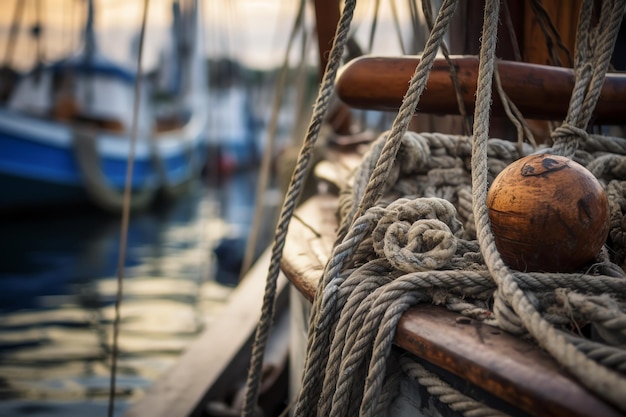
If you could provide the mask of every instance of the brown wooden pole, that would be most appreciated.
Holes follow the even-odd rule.
[[[340,4],[339,0],[314,0],[318,43],[320,66],[320,81],[325,73],[337,26],[340,19]],[[338,105],[330,109],[326,119],[336,133],[342,135],[347,135],[352,133],[353,121],[350,109],[342,103],[338,103]]]
[[[398,110],[408,87],[410,79],[419,61],[418,57],[407,57],[363,57],[352,61],[341,70],[336,85],[336,90],[342,101],[353,108],[392,111]],[[562,120],[566,117],[571,93],[574,85],[574,72],[570,69],[557,67],[507,61],[499,61],[498,67],[504,90],[526,118],[550,120]],[[418,112],[441,114],[459,114],[453,85],[450,78],[448,64],[442,59],[438,59],[433,66],[426,88],[417,107]],[[617,74],[613,73],[606,76],[602,91],[592,119],[593,123],[614,124],[623,123],[626,118],[624,111],[626,107],[626,74]],[[477,85],[478,59],[472,56],[457,56],[452,59],[457,68],[463,99],[468,111],[473,111]],[[505,114],[497,92],[493,93],[493,115],[501,116]]]
[[[2,65],[8,68],[12,67],[13,59],[17,36],[19,31],[21,21],[23,13],[25,1],[17,0],[15,5],[14,14],[13,16],[5,50],[5,55],[3,60]]]
[[[336,29],[340,16],[339,0],[314,0],[318,45],[320,64],[320,81],[322,78],[326,68]]]

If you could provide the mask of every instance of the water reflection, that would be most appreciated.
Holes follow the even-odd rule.
[[[119,220],[103,214],[84,210],[0,219],[0,416],[104,415],[109,388],[109,360],[116,289],[116,269],[119,246]],[[175,361],[181,352],[216,315],[232,290],[232,280],[224,278],[229,285],[223,285],[214,279],[218,263],[214,259],[214,250],[225,236],[245,243],[254,201],[254,175],[241,174],[217,189],[198,187],[187,197],[176,203],[152,212],[133,216],[130,224],[120,333],[117,387],[118,414],[143,393],[146,387]]]

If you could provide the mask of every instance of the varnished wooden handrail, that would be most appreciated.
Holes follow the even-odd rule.
[[[419,57],[374,57],[368,56],[356,59],[345,65],[338,76],[336,84],[336,91],[341,100],[353,108],[392,111],[396,111],[400,106],[409,84],[410,79],[419,61]],[[502,82],[504,90],[526,118],[532,119],[565,120],[574,83],[574,72],[570,69],[558,67],[507,61],[499,61],[497,66]],[[456,97],[447,62],[442,59],[437,59],[434,64],[425,89],[417,108],[418,112],[441,114],[459,114]],[[606,77],[592,121],[603,124],[620,124],[626,120],[626,74],[609,73]],[[453,56],[452,60],[457,70],[463,99],[468,112],[473,112],[477,84],[478,60],[475,56]],[[493,114],[501,116],[505,114],[498,94],[494,89],[493,96]]]

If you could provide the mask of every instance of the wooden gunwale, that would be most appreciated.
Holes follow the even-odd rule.
[[[149,388],[145,395],[128,409],[124,417],[165,417],[178,416],[195,417],[205,416],[207,403],[214,401],[222,401],[229,396],[233,388],[245,382],[256,328],[260,311],[267,272],[270,261],[270,252],[268,248],[259,259],[230,296],[222,312],[216,319],[188,348],[173,367]],[[288,314],[288,281],[281,276],[277,285],[277,298],[275,308],[277,312],[275,323],[281,321],[282,315]],[[270,344],[285,345],[287,332],[275,325],[274,335],[270,334]],[[279,339],[273,343],[272,338]]]

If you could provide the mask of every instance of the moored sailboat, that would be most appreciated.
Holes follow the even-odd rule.
[[[94,25],[94,4],[90,2],[84,32],[82,49],[73,55],[49,64],[40,63],[34,69],[20,77],[0,109],[0,183],[5,191],[0,201],[0,209],[11,209],[38,205],[65,204],[89,200],[104,209],[120,211],[131,147],[134,152],[134,173],[131,185],[134,208],[142,208],[151,204],[157,194],[175,195],[197,176],[204,164],[206,149],[205,133],[207,120],[206,96],[200,40],[201,30],[198,21],[197,2],[173,3],[173,30],[176,60],[167,64],[177,66],[169,77],[175,78],[172,89],[164,95],[155,81],[104,56],[97,46]],[[134,99],[136,86],[140,91],[136,117]],[[137,139],[133,145],[133,134]]]

